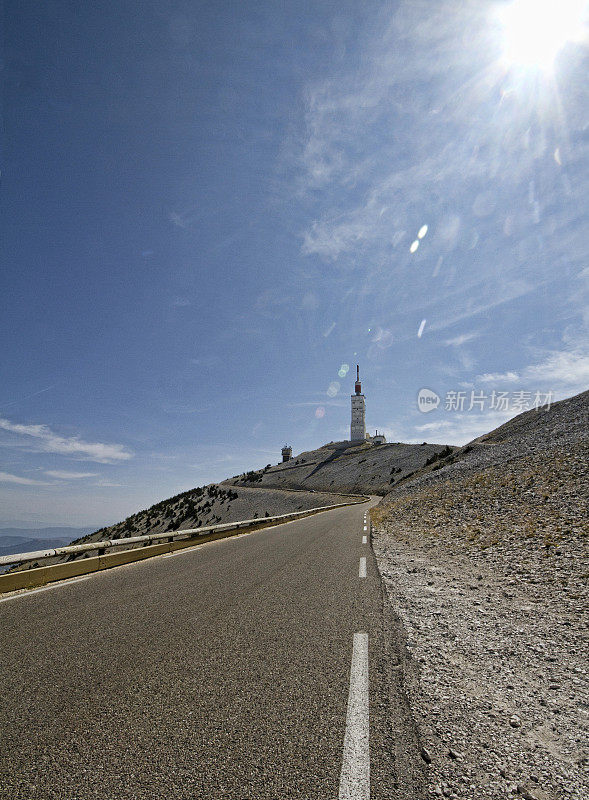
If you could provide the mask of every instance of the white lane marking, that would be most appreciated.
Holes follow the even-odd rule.
[[[367,536],[363,536],[362,540],[362,544],[367,544]]]
[[[359,578],[366,578],[366,560],[365,556],[360,558],[359,569]]]
[[[366,525],[364,527],[364,531],[367,531],[368,529]]]
[[[52,585],[30,590],[22,591],[16,594],[13,594],[7,597],[0,598],[0,603],[1,603],[16,599],[21,597],[25,597],[42,592],[80,582],[89,579],[92,575],[88,575],[79,578],[57,582]]]
[[[369,714],[368,636],[365,632],[354,633],[349,693],[343,749],[343,758],[338,796],[339,800],[370,800]]]

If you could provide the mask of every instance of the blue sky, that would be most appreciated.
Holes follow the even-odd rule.
[[[396,2],[107,2],[99,4],[9,2],[5,4],[1,214],[0,523],[94,525],[114,521],[173,493],[276,461],[285,441],[298,451],[347,437],[354,365],[360,362],[370,430],[384,430],[390,440],[462,443],[503,422],[517,410],[490,406],[492,391],[549,393],[557,400],[585,389],[589,383],[587,322],[589,142],[587,27],[562,28],[563,10],[582,0],[556,1],[542,31],[538,14],[528,13],[524,34],[504,15],[508,3],[437,0]],[[558,33],[551,64],[537,64],[522,45]],[[424,386],[439,394],[440,406],[426,415],[417,410],[417,393]],[[464,392],[464,409],[446,409],[448,392]],[[469,410],[471,392],[490,398]]]

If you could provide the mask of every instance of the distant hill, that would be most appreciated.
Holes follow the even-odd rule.
[[[39,539],[25,539],[16,543],[0,545],[0,556],[11,555],[17,553],[26,553],[34,551],[48,549],[62,546],[68,544],[70,540],[69,538]]]
[[[95,529],[91,527],[87,527],[81,528],[65,526],[48,526],[50,527],[32,528],[24,528],[10,527],[0,528],[0,546],[8,544],[7,539],[13,540],[32,539],[30,538],[43,539],[66,538],[70,541],[72,537],[81,536]]]
[[[0,528],[0,556],[9,555],[16,553],[26,552],[62,546],[70,542],[73,538],[85,535],[93,529],[91,528],[49,527],[36,529],[14,528]]]

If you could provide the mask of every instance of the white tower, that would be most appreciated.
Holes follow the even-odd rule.
[[[355,385],[355,394],[351,396],[351,428],[350,441],[355,442],[360,441],[364,442],[366,437],[365,420],[365,398],[362,393],[361,384],[359,377],[359,367],[357,364],[357,377]]]

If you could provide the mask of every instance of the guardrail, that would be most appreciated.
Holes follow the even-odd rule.
[[[30,567],[29,569],[0,575],[0,592],[40,585],[54,580],[86,573],[138,560],[189,544],[200,539],[222,538],[222,533],[233,534],[255,528],[263,528],[329,510],[365,502],[371,498],[363,495],[351,495],[351,501],[268,517],[260,517],[210,526],[131,537],[98,541],[9,555],[0,557],[0,567],[62,556],[72,556],[97,551],[97,557],[79,559],[51,565]],[[143,548],[128,548],[131,544],[143,544]],[[113,548],[119,548],[115,553],[105,553]]]

